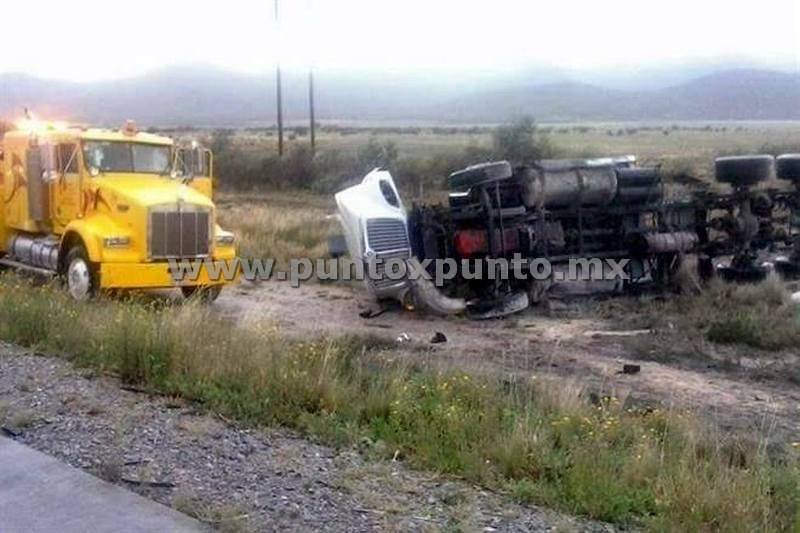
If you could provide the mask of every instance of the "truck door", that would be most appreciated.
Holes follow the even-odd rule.
[[[80,187],[81,183],[79,159],[79,145],[75,143],[61,143],[56,145],[57,167],[57,176],[53,183],[53,193],[54,199],[52,211],[54,223],[58,229],[62,229],[72,220],[79,217],[81,213],[81,192]]]

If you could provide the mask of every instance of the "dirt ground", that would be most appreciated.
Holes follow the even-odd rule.
[[[642,329],[634,311],[608,313],[608,302],[595,298],[552,299],[548,309],[534,308],[505,320],[474,321],[463,318],[439,318],[393,308],[373,318],[363,319],[359,313],[375,306],[362,287],[356,285],[306,284],[294,289],[287,283],[269,282],[256,285],[247,283],[226,290],[215,306],[225,315],[236,320],[271,320],[288,334],[304,337],[320,334],[355,334],[373,336],[397,341],[399,357],[420,358],[432,364],[450,365],[462,369],[497,371],[533,379],[552,380],[559,385],[573,387],[577,393],[617,396],[632,405],[658,405],[674,409],[688,409],[712,420],[718,428],[765,436],[774,443],[800,440],[800,385],[777,372],[768,372],[771,362],[749,360],[746,353],[695,339],[669,325],[656,329]],[[434,344],[429,342],[437,331],[443,333],[448,342]],[[623,373],[623,365],[639,365],[638,373]],[[618,310],[627,306],[616,299]],[[782,358],[798,356],[779,354]]]

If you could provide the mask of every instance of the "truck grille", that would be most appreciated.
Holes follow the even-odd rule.
[[[387,266],[386,262],[393,260],[405,260],[409,259],[411,255],[409,249],[395,252],[378,254],[377,257],[382,260],[376,264],[375,272],[378,276],[374,279],[370,278],[369,281],[375,290],[379,291],[403,285],[407,282],[403,280],[392,279],[386,275]]]
[[[209,224],[210,216],[208,211],[194,210],[190,211],[178,210],[170,211],[154,211],[150,213],[149,236],[149,254],[152,259],[203,257],[209,255]]]
[[[407,231],[404,221],[388,218],[376,218],[367,220],[367,240],[370,249],[376,252],[375,256],[379,261],[375,264],[377,277],[369,279],[369,283],[376,292],[388,291],[406,284],[405,280],[390,279],[386,274],[386,261],[394,259],[408,259],[411,254]]]
[[[410,249],[406,227],[403,221],[389,218],[376,218],[367,220],[367,239],[370,248],[376,252],[384,252],[388,251]]]

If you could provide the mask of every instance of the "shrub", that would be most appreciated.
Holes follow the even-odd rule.
[[[493,134],[493,156],[498,159],[505,159],[515,164],[526,164],[534,162],[535,160],[553,157],[554,151],[548,137],[538,134],[534,120],[529,117],[524,117],[516,122],[498,127]]]
[[[759,329],[759,323],[751,313],[743,312],[739,312],[724,317],[711,323],[706,336],[710,341],[725,344],[741,344],[758,347],[762,344],[762,341]]]

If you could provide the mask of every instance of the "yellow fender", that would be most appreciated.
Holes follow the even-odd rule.
[[[88,218],[72,220],[66,227],[62,236],[59,253],[59,258],[63,259],[78,239],[82,242],[89,256],[89,260],[93,262],[101,262],[102,258],[102,251],[101,244],[104,236],[114,234],[117,226],[112,219],[105,215],[101,214],[96,214]]]

